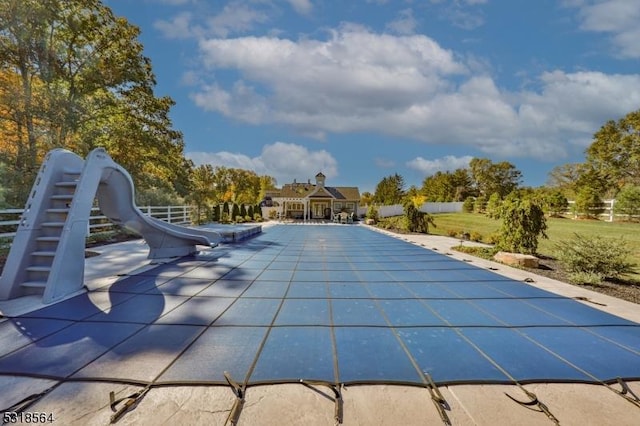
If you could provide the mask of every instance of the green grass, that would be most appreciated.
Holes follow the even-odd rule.
[[[590,220],[577,220],[561,218],[547,218],[547,234],[549,239],[539,239],[539,245],[538,252],[543,255],[554,256],[554,246],[557,242],[573,238],[575,233],[590,237],[599,236],[616,240],[625,239],[630,250],[630,258],[640,266],[640,224],[636,223],[609,222]],[[448,230],[458,230],[468,232],[475,231],[481,233],[485,242],[489,235],[498,232],[500,225],[500,221],[491,219],[481,214],[464,213],[433,214],[436,227],[430,227],[430,233],[438,235],[447,235]]]

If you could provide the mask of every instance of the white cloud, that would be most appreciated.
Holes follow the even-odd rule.
[[[257,25],[268,22],[270,18],[269,13],[271,7],[268,3],[262,4],[247,3],[241,0],[233,0],[228,3],[216,14],[209,15],[206,9],[198,10],[199,13],[181,12],[169,20],[159,20],[154,23],[154,27],[166,37],[171,39],[202,38],[209,36],[220,37],[227,37],[231,35],[245,33],[254,29]]]
[[[154,28],[161,32],[164,37],[171,39],[185,39],[193,37],[197,37],[203,32],[202,28],[192,23],[192,14],[188,12],[183,12],[178,14],[168,21],[164,20],[159,20],[153,23]]]
[[[319,170],[330,180],[338,175],[338,164],[334,157],[325,150],[312,151],[303,146],[291,143],[276,142],[264,146],[260,155],[253,158],[243,154],[227,152],[187,152],[186,157],[192,159],[196,165],[204,164],[252,170],[261,175],[266,174],[275,177],[278,182],[283,183],[291,182],[295,179],[302,180],[312,178]]]
[[[255,9],[240,1],[233,1],[224,6],[220,13],[208,19],[208,28],[211,34],[223,37],[227,37],[230,34],[242,33],[253,29],[256,24],[267,22],[269,18],[265,12]]]
[[[230,39],[210,39],[201,42],[202,67],[205,72],[227,69],[236,71],[240,77],[233,83],[210,82],[192,94],[192,99],[203,108],[243,122],[258,124],[279,124],[289,126],[301,134],[323,136],[328,133],[369,132],[414,139],[432,144],[466,145],[490,154],[502,156],[527,156],[545,159],[559,159],[573,141],[587,141],[606,120],[618,118],[640,106],[640,75],[612,75],[589,71],[570,73],[559,70],[538,75],[535,90],[513,92],[498,87],[492,78],[482,72],[470,75],[477,65],[462,62],[454,52],[442,48],[433,40],[423,35],[401,36],[373,33],[363,28],[352,25],[333,30],[327,40],[302,39],[297,41],[270,37],[246,37]]]
[[[419,157],[407,162],[407,166],[422,173],[426,176],[430,176],[439,171],[443,172],[448,171],[453,171],[459,168],[466,168],[473,157],[469,156],[458,157],[449,155],[441,158],[430,160]]]
[[[412,9],[404,9],[399,12],[397,18],[386,25],[387,29],[397,34],[404,35],[409,35],[415,33],[417,22],[413,15]]]
[[[614,56],[618,56],[630,58],[640,58],[640,43],[638,43],[640,36],[640,2],[637,0],[588,0],[590,1],[572,2],[566,3],[567,6],[578,7],[581,21],[581,28],[587,31],[602,32],[611,34],[612,38],[612,42],[618,50]]]
[[[307,15],[311,13],[313,6],[310,0],[287,0],[289,4],[293,7],[296,12],[303,15]]]

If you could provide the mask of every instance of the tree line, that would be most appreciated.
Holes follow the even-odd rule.
[[[440,171],[424,178],[421,187],[412,186],[406,190],[403,176],[396,173],[385,177],[377,184],[374,194],[366,192],[362,194],[362,204],[390,205],[403,203],[407,200],[422,197],[424,201],[439,202],[464,201],[466,211],[482,212],[495,215],[502,201],[512,194],[522,198],[532,198],[551,215],[564,213],[568,206],[568,200],[574,200],[576,212],[588,215],[599,214],[604,198],[616,198],[616,211],[630,216],[640,214],[640,110],[629,113],[617,121],[608,121],[594,134],[592,142],[585,152],[585,162],[556,166],[549,174],[549,179],[546,185],[536,188],[522,187],[522,173],[512,164],[506,161],[496,163],[486,158],[473,158],[467,168],[459,168],[453,171]]]
[[[143,46],[138,39],[141,30],[124,19],[116,16],[100,0],[3,0],[0,4],[0,183],[0,207],[16,207],[24,205],[40,164],[48,151],[55,148],[66,148],[84,157],[95,147],[105,147],[114,160],[130,172],[136,187],[136,202],[145,205],[227,201],[252,204],[259,202],[262,190],[275,182],[272,178],[258,176],[246,170],[195,166],[184,154],[183,134],[174,128],[168,113],[175,102],[169,96],[157,96],[154,92],[156,82],[150,59],[143,54]]]

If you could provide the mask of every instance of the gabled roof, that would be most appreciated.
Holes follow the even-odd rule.
[[[281,190],[277,192],[270,192],[270,195],[274,198],[297,198],[302,199],[306,197],[314,198],[332,198],[339,200],[360,201],[360,195],[358,187],[319,187],[315,185],[306,183],[307,184],[285,184]]]

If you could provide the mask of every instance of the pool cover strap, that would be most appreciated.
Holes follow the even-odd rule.
[[[444,425],[450,426],[451,422],[445,410],[450,410],[450,406],[446,400],[442,395],[439,389],[433,380],[429,373],[425,373],[424,376],[426,380],[428,389],[430,393],[431,397],[442,420]]]
[[[300,383],[308,387],[315,386],[327,386],[333,391],[334,395],[333,402],[334,400],[334,419],[337,424],[343,424],[343,400],[340,388],[341,384],[334,384],[326,382],[321,381],[305,380],[301,379]],[[323,393],[323,395],[329,398],[329,396]]]
[[[227,382],[231,387],[234,394],[236,398],[225,423],[225,425],[237,425],[245,400],[245,386],[237,383],[231,376],[229,372],[225,371],[223,374]]]
[[[115,394],[112,390],[110,393],[110,404],[111,410],[115,412],[110,419],[110,423],[113,424],[117,422],[124,414],[135,407],[149,391],[152,388],[148,385],[141,390],[130,395],[119,399],[115,399]],[[117,406],[124,401],[123,406],[118,409]]]
[[[530,398],[530,401],[522,401],[518,400],[505,392],[506,396],[515,402],[526,408],[544,413],[547,417],[557,425],[561,425],[560,424],[559,420],[553,415],[545,404],[539,400],[537,396],[532,392],[529,391],[519,384],[517,384],[520,389]],[[531,408],[536,406],[538,410]]]

